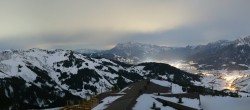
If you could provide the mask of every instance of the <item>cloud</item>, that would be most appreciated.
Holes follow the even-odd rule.
[[[219,39],[233,39],[237,37],[250,34],[250,17],[249,12],[250,8],[248,5],[250,1],[246,0],[212,0],[206,1],[192,0],[188,1],[178,0],[170,1],[172,0],[127,0],[125,1],[109,0],[102,1],[98,0],[76,0],[72,1],[66,0],[44,0],[40,1],[28,0],[22,1],[18,0],[14,1],[1,1],[0,6],[0,37],[1,45],[6,44],[2,47],[11,48],[15,47],[28,48],[36,47],[45,48],[100,48],[98,49],[108,48],[118,42],[131,40],[132,41],[166,45],[174,45],[181,46],[190,44],[202,44]],[[18,44],[11,43],[18,40]]]
[[[172,29],[181,25],[187,21],[192,13],[190,13],[185,9],[180,6],[173,7],[177,4],[171,2],[167,2],[137,1],[88,1],[81,1],[71,2],[63,0],[59,2],[60,1],[34,1],[28,0],[26,1],[21,1],[13,3],[5,3],[1,4],[1,10],[2,16],[0,19],[1,24],[0,29],[5,31],[0,33],[0,36],[7,36],[23,34],[35,34],[56,32],[65,33],[73,33],[85,30],[92,31],[102,31],[125,32],[152,32],[170,29]]]

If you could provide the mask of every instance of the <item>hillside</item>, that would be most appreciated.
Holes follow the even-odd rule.
[[[3,108],[16,107],[24,109],[31,108],[43,108],[61,106],[66,105],[66,101],[73,101],[79,99],[85,98],[90,95],[94,95],[103,92],[121,88],[139,80],[151,78],[163,78],[172,81],[181,85],[193,85],[193,82],[199,82],[201,77],[180,70],[167,64],[155,63],[144,63],[136,65],[130,65],[115,61],[103,58],[94,58],[75,53],[69,50],[58,50],[60,49],[53,50],[32,49],[28,50],[9,50],[0,52],[0,89],[0,93],[0,101],[1,99],[0,107]]]

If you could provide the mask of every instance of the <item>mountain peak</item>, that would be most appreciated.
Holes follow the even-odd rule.
[[[246,45],[250,46],[250,36],[245,37],[241,38],[240,38],[235,41],[237,45],[237,46]]]

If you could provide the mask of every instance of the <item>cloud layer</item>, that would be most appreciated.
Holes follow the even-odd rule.
[[[250,0],[210,0],[206,1],[194,0],[187,1],[179,0],[125,0],[127,1],[107,0],[103,1],[97,0],[76,0],[72,1],[66,0],[44,0],[40,1],[28,0],[22,1],[18,0],[14,1],[10,1],[1,1],[0,6],[0,49],[19,48],[23,49],[30,48],[64,48],[68,49],[85,48],[89,48],[104,49],[109,48],[119,42],[133,41],[171,46],[179,46],[203,44],[221,39],[227,39],[231,40],[240,37],[250,35],[250,15],[248,11],[250,10]]]

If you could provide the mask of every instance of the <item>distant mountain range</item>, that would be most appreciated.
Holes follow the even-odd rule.
[[[219,41],[202,46],[198,46],[194,49],[199,50],[199,51],[191,56],[186,60],[190,61],[192,61],[191,60],[198,63],[199,64],[204,64],[206,65],[200,68],[209,69],[220,69],[239,70],[245,70],[249,68],[250,62],[250,36],[247,37],[243,38],[242,38],[232,41]]]
[[[75,50],[75,52],[84,54],[85,55],[95,57],[104,57],[110,59],[119,61],[130,64],[137,64],[143,62],[148,62],[152,61],[153,62],[157,60],[163,60],[174,61],[182,59],[185,59],[193,53],[190,53],[193,47],[189,46],[185,47],[170,47],[153,45],[149,44],[145,44],[134,42],[128,42],[126,43],[120,43],[118,44],[113,48],[109,50],[101,50],[103,51],[97,50],[92,50],[91,52],[87,51],[90,49],[81,49]]]
[[[104,57],[110,59],[119,61],[131,64],[136,64],[142,62],[150,62],[160,61],[169,62],[173,62],[181,60],[188,62],[193,61],[191,62],[195,62],[191,65],[199,69],[217,69],[240,70],[245,70],[249,68],[250,62],[250,36],[244,38],[240,38],[233,41],[222,40],[204,45],[193,46],[179,47],[170,47],[153,45],[149,44],[145,44],[133,42],[123,43],[118,44],[113,48],[109,50],[97,51],[86,52],[76,50],[76,52],[86,55],[94,57]]]

